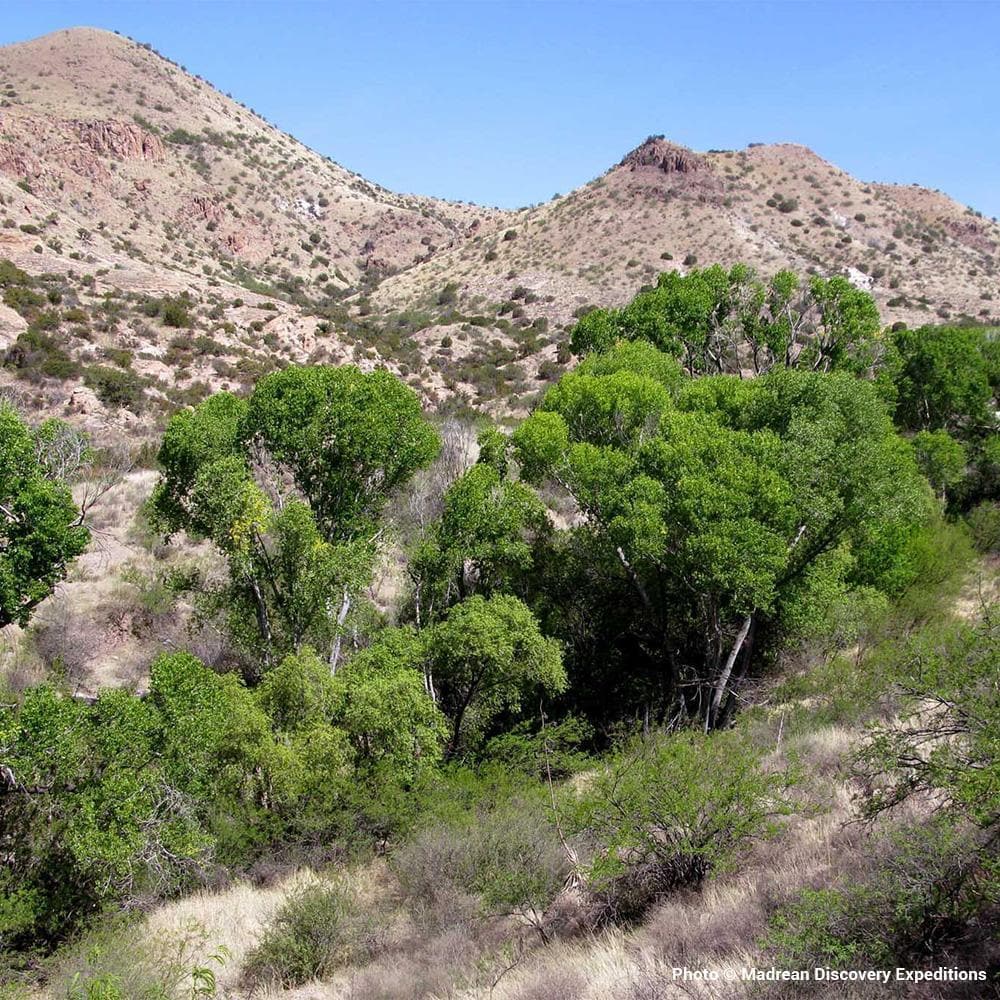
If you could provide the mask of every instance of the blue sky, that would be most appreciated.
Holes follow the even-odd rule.
[[[744,147],[748,142],[799,141],[864,180],[914,182],[942,190],[990,216],[1000,216],[1000,2],[867,3],[502,2],[241,2],[5,0],[0,18],[0,42],[8,43],[81,23],[116,30],[145,42],[227,91],[320,152],[392,189],[514,207],[548,199],[598,175],[649,134],[658,133],[696,149]]]

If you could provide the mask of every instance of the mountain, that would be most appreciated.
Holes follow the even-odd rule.
[[[458,397],[500,414],[524,407],[536,389],[568,363],[565,329],[582,307],[623,303],[664,269],[745,261],[760,269],[846,273],[873,293],[887,323],[994,316],[1000,227],[939,193],[911,186],[864,184],[799,145],[777,145],[698,153],[652,136],[599,178],[543,205],[512,212],[387,191],[307,148],[228,96],[143,45],[109,32],[79,27],[0,49],[0,252],[67,308],[51,317],[44,350],[17,354],[2,375],[3,382],[30,383],[35,406],[89,420],[135,423],[133,401],[162,412],[218,388],[239,389],[275,364],[306,359],[388,364],[421,389],[431,404]],[[142,390],[123,410],[93,371],[111,364],[126,370]],[[0,305],[0,349],[10,349],[32,321],[31,309],[10,307]],[[60,350],[74,363],[47,365],[63,377],[38,377],[37,364]],[[181,296],[182,322],[173,324],[164,306]]]

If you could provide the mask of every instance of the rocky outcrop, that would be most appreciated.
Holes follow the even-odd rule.
[[[163,144],[160,139],[136,124],[117,120],[97,120],[93,121],[75,121],[71,123],[82,142],[99,155],[121,160],[147,160],[156,161],[164,158],[165,152]]]
[[[196,219],[208,223],[213,223],[217,225],[225,219],[225,209],[210,195],[195,195],[188,201],[179,214],[178,219],[185,220]]]
[[[997,250],[997,245],[989,236],[985,225],[973,219],[966,220],[949,220],[945,222],[945,226],[949,233],[955,240],[964,245],[989,255]]]
[[[10,141],[0,142],[0,172],[12,177],[20,179],[26,179],[39,177],[43,170],[39,158],[18,144]]]
[[[688,174],[708,170],[708,165],[702,157],[687,148],[671,143],[661,137],[651,137],[623,158],[618,166],[628,168],[633,171],[643,167],[652,167],[668,174],[677,173]]]

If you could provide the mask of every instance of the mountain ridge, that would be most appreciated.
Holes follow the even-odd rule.
[[[73,351],[130,349],[142,378],[237,390],[246,385],[217,371],[244,351],[254,356],[254,371],[288,361],[321,360],[387,364],[419,387],[431,405],[456,397],[497,414],[523,408],[533,392],[569,362],[566,329],[589,306],[622,304],[664,270],[744,261],[765,274],[789,267],[799,273],[841,273],[873,293],[886,323],[994,319],[1000,227],[944,195],[911,185],[866,184],[796,143],[753,144],[745,149],[696,152],[657,135],[647,138],[597,178],[539,205],[511,211],[389,191],[316,152],[147,46],[102,29],[74,27],[0,49],[0,255],[32,274],[53,273],[91,282],[76,296],[94,305],[102,295],[190,297],[195,328],[218,342],[221,353],[173,367],[162,330],[129,322],[80,346],[60,330]],[[26,328],[25,318],[0,311],[0,348],[7,348]],[[58,408],[60,392],[52,386],[45,405]]]

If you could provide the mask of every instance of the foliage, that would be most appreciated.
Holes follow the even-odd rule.
[[[576,354],[607,351],[618,340],[643,340],[680,359],[689,374],[735,373],[746,367],[758,375],[777,367],[798,367],[824,371],[842,369],[868,371],[880,355],[878,311],[872,298],[842,277],[822,278],[814,275],[804,286],[792,272],[780,271],[769,280],[761,279],[752,269],[740,263],[727,271],[719,265],[690,271],[685,275],[672,271],[661,274],[654,289],[640,293],[623,309],[593,310],[580,319],[571,334],[571,345]]]
[[[865,807],[872,816],[894,807],[918,793],[932,793],[954,813],[985,829],[1000,830],[1000,711],[996,681],[1000,668],[1000,626],[992,609],[985,608],[980,622],[962,622],[914,638],[894,677],[906,699],[898,722],[875,727],[856,761],[870,791]]]
[[[817,587],[838,588],[847,599],[858,586],[898,593],[913,575],[913,543],[930,506],[910,449],[897,436],[875,388],[848,375],[779,369],[748,382],[731,376],[707,377],[677,385],[662,371],[651,375],[651,356],[623,357],[620,346],[612,352],[612,368],[580,366],[547,392],[540,407],[513,435],[516,454],[525,477],[556,482],[568,494],[584,522],[574,533],[584,553],[609,579],[619,578],[632,593],[629,609],[619,611],[640,651],[660,678],[654,702],[658,710],[700,715],[711,726],[725,718],[731,678],[746,674],[757,634],[807,601],[817,608]]]
[[[413,601],[416,618],[423,624],[438,619],[453,605],[476,594],[486,597],[515,589],[520,578],[531,571],[534,555],[533,541],[548,531],[549,521],[543,504],[528,486],[504,478],[494,465],[482,460],[450,486],[445,495],[442,514],[413,555],[409,570],[414,586]],[[503,452],[487,452],[487,456],[498,462]]]
[[[910,967],[943,960],[958,939],[975,934],[977,925],[989,914],[990,905],[1000,900],[1000,856],[982,838],[939,819],[923,826],[909,826],[882,836],[874,845],[873,857],[862,861],[854,883],[805,890],[773,914],[764,943],[777,965],[796,969],[823,966],[838,968],[879,968]]]
[[[248,402],[242,434],[249,445],[263,447],[277,462],[286,466],[313,510],[324,536],[330,541],[350,539],[372,527],[393,492],[436,456],[439,446],[437,436],[422,416],[417,395],[386,370],[377,370],[367,374],[354,367],[289,367],[262,378]]]
[[[790,811],[786,793],[792,778],[791,773],[769,772],[762,766],[761,753],[736,733],[702,735],[689,730],[673,734],[659,732],[633,739],[620,753],[600,768],[575,804],[574,827],[592,851],[588,876],[618,920],[638,916],[658,895],[680,887],[699,884],[709,873],[723,871],[734,863],[749,841],[776,833],[776,819]]]
[[[437,437],[422,416],[416,395],[387,372],[362,373],[356,368],[291,367],[263,378],[247,402],[219,392],[192,411],[175,415],[167,428],[159,454],[164,475],[150,500],[155,522],[168,533],[182,528],[211,539],[229,560],[229,584],[206,597],[204,613],[222,617],[231,636],[246,651],[247,677],[256,679],[286,653],[299,651],[307,644],[328,649],[331,666],[337,668],[346,621],[371,573],[378,518],[392,493],[437,453]]]
[[[216,973],[229,959],[225,947],[213,948],[208,933],[197,924],[188,924],[173,932],[144,933],[133,918],[116,917],[105,920],[73,942],[51,961],[47,970],[52,995],[79,1000],[191,1000],[216,996]]]
[[[919,431],[912,439],[919,467],[938,495],[945,499],[950,491],[961,482],[965,474],[967,459],[967,454],[961,443],[942,430],[935,431]]]
[[[127,408],[137,413],[141,408],[143,396],[143,381],[134,371],[96,365],[84,370],[84,382],[94,390],[100,401],[113,408]]]
[[[898,395],[896,417],[901,426],[913,430],[946,430],[964,436],[984,428],[996,428],[996,419],[988,406],[996,388],[997,380],[985,332],[975,328],[953,327],[922,327],[918,329],[897,331],[892,340],[900,358],[900,369],[896,381]]]
[[[65,576],[70,562],[87,548],[89,534],[73,501],[68,485],[50,471],[39,455],[41,446],[13,409],[0,403],[0,628],[12,623],[26,624],[35,608]]]
[[[336,882],[314,881],[293,890],[264,930],[258,942],[245,959],[242,969],[242,980],[251,988],[269,987],[288,988],[300,985],[312,979],[328,976],[337,969],[358,959],[365,953],[366,936],[372,932],[364,923],[348,891]]]
[[[504,710],[518,710],[526,697],[547,693],[556,695],[565,689],[566,681],[559,644],[543,635],[528,606],[513,596],[499,595],[486,599],[477,595],[453,607],[441,622],[428,631],[427,652],[434,683],[439,687],[439,703],[451,722],[451,752],[475,742],[497,714]]]

